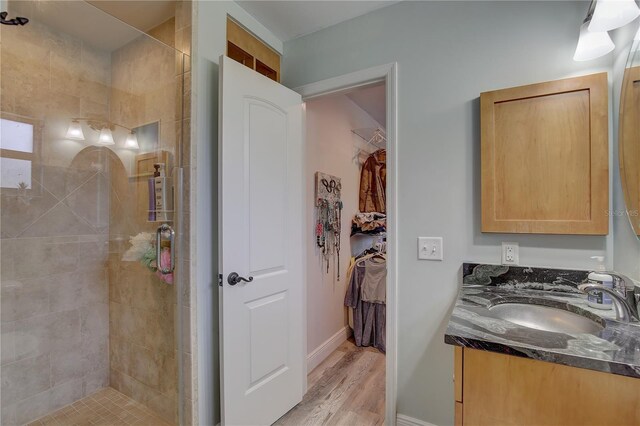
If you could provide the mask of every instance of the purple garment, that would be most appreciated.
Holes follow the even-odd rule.
[[[361,289],[365,274],[365,267],[356,265],[354,268],[344,302],[345,306],[353,308],[354,338],[357,346],[373,346],[383,352],[386,352],[386,304],[365,302],[361,300]]]

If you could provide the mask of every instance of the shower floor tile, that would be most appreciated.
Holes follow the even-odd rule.
[[[105,388],[97,392],[47,415],[29,424],[28,426],[47,426],[51,425],[66,426],[76,425],[89,426],[126,426],[130,425],[149,426],[169,426],[171,425],[154,414],[150,409],[127,396],[111,388]]]

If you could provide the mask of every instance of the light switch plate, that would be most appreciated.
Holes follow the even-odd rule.
[[[502,265],[519,265],[519,244],[511,242],[512,243],[506,242],[502,242]]]
[[[430,260],[443,261],[443,237],[418,237],[418,259],[426,260]]]

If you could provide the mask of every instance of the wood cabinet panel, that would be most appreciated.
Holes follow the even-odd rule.
[[[455,346],[454,349],[454,391],[455,401],[459,402],[463,402],[463,389],[462,385],[463,381],[463,351],[462,347]]]
[[[455,402],[454,424],[454,426],[463,426],[464,422],[463,421],[463,404],[460,402]]]
[[[640,379],[594,371],[474,349],[464,348],[463,385],[464,399],[462,417],[464,425],[517,426],[561,425],[565,426],[578,425],[620,426],[640,424]]]
[[[228,17],[227,22],[227,55],[237,61],[276,81],[280,82],[280,64],[281,60],[280,55],[260,40],[247,31],[232,19]]]
[[[591,234],[602,235],[608,233],[608,109],[606,73],[592,75],[489,92],[481,93],[482,147],[481,151],[482,173],[482,232],[571,234]]]

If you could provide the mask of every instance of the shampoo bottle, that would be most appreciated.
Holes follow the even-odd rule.
[[[614,281],[611,275],[604,273],[606,270],[604,263],[604,257],[600,256],[594,256],[590,257],[599,263],[597,269],[588,275],[588,282],[601,285],[613,289]],[[604,292],[595,290],[591,290],[588,294],[587,303],[591,307],[604,310],[612,308],[611,296]]]
[[[167,185],[167,180],[165,174],[165,163],[157,163],[153,165],[156,169],[156,173],[154,173],[155,193],[155,199],[156,221],[168,221],[167,209],[168,211]]]

